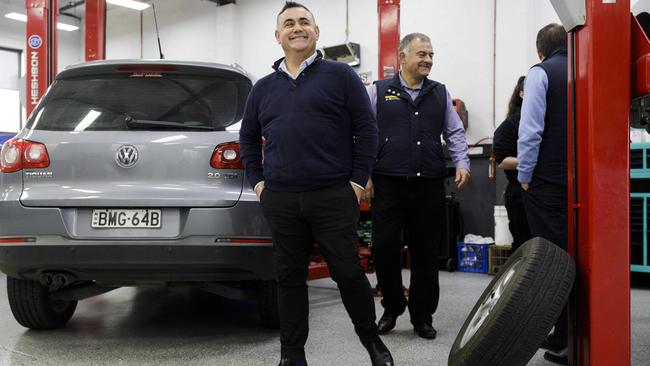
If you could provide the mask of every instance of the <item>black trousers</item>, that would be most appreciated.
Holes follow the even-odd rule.
[[[531,238],[532,238],[523,202],[523,193],[525,192],[519,183],[508,183],[505,193],[505,205],[509,221],[509,228],[513,238],[512,250],[515,250],[525,242]]]
[[[545,182],[534,178],[528,189],[524,194],[524,205],[532,236],[545,238],[567,251],[568,233],[568,192],[566,186],[559,185]],[[556,323],[554,333],[559,336],[567,336],[567,332],[568,322],[566,308],[565,308]]]
[[[310,256],[314,242],[319,243],[320,251],[327,263],[333,280],[337,283],[345,307],[354,325],[356,332],[361,339],[370,339],[377,336],[375,309],[371,288],[358,257],[358,239],[356,231],[359,215],[359,205],[354,191],[349,182],[345,181],[334,187],[320,190],[294,193],[274,191],[265,188],[261,195],[261,204],[263,212],[271,228],[277,273],[282,357],[304,356],[304,346],[308,336],[308,319],[309,305],[306,281]]]
[[[373,175],[374,197],[371,208],[373,233],[373,253],[378,283],[384,296],[382,304],[386,311],[394,315],[402,314],[408,305],[412,323],[425,321],[431,323],[432,314],[436,311],[439,299],[439,286],[437,258],[437,249],[443,240],[445,191],[442,179],[410,179],[378,175]],[[405,297],[402,288],[401,265],[400,256],[403,245],[401,234],[404,229],[409,233],[408,247],[411,258],[411,281],[408,301]]]

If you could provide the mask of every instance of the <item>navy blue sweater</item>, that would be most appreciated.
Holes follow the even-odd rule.
[[[248,98],[240,131],[241,156],[245,166],[249,182],[253,187],[264,179],[265,186],[275,191],[296,192],[313,190],[331,186],[346,180],[365,186],[374,163],[377,143],[377,126],[366,91],[361,81],[352,68],[345,64],[323,60],[319,54],[318,58],[294,80],[282,71],[278,70],[281,60],[273,64],[276,71],[259,80],[254,86]],[[262,136],[266,142],[262,146]]]

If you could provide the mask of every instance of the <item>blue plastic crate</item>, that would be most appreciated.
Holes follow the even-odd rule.
[[[489,248],[491,244],[467,244],[463,242],[457,242],[458,254],[458,270],[462,272],[487,273],[489,269]]]

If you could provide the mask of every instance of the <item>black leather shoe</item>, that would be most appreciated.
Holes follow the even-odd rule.
[[[429,339],[435,339],[437,335],[437,331],[436,330],[431,324],[427,323],[421,323],[414,325],[414,330],[416,334],[422,338]]]
[[[567,336],[558,336],[553,333],[546,338],[540,347],[540,348],[552,351],[559,351],[568,347],[568,340]]]
[[[385,311],[383,315],[378,322],[377,326],[379,335],[380,334],[385,334],[392,330],[395,327],[397,318],[399,316],[391,314]]]
[[[383,342],[379,337],[377,337],[370,341],[362,341],[363,346],[366,348],[369,354],[372,366],[394,366],[393,358],[390,352]]]
[[[278,366],[307,366],[307,364],[306,360],[302,359],[286,358],[281,358],[281,360]]]
[[[564,348],[564,349],[557,351],[546,351],[543,356],[545,360],[549,361],[556,364],[563,365],[568,365],[568,348]]]

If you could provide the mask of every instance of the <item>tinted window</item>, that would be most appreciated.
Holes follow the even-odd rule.
[[[128,119],[140,121],[159,121],[180,123],[180,126],[157,126],[150,124],[142,125],[134,128],[149,130],[211,127],[218,131],[237,122],[240,118],[250,86],[249,81],[232,78],[160,74],[149,75],[145,77],[127,73],[121,74],[73,78],[56,81],[32,115],[26,126],[31,129],[67,131],[96,130],[123,130],[135,127],[126,123]]]

